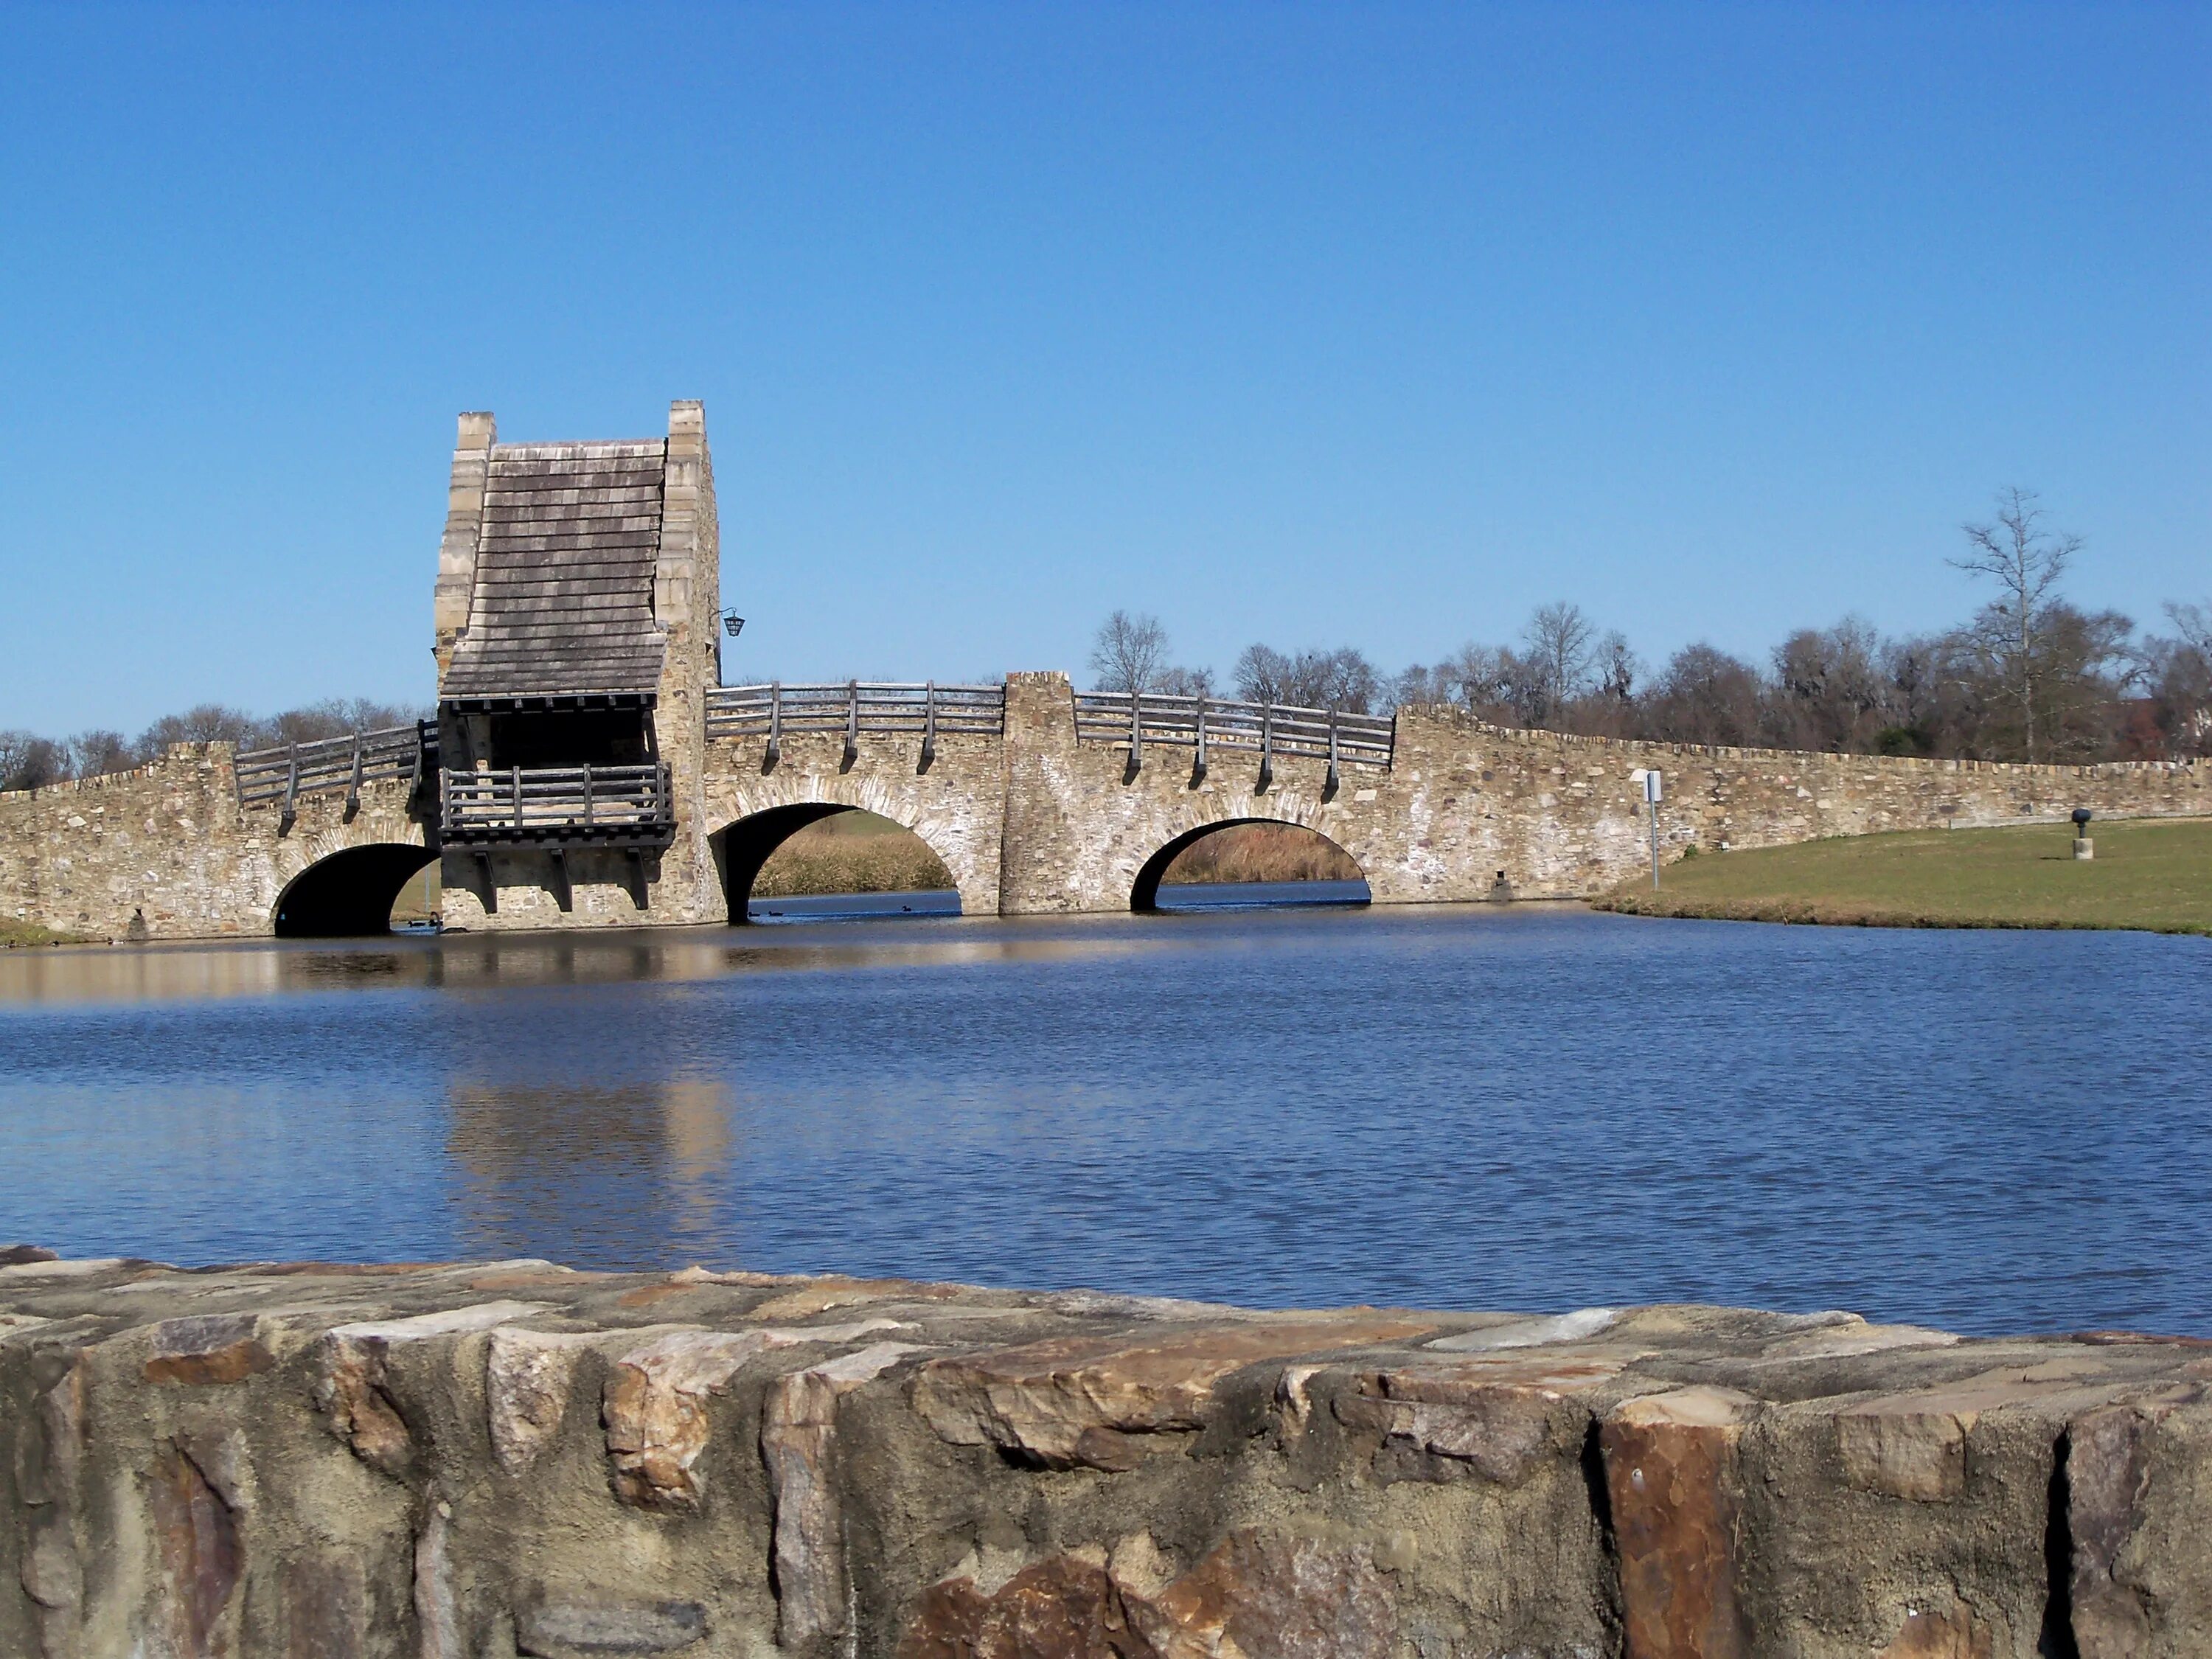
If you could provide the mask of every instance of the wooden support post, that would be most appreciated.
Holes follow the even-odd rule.
[[[300,781],[300,765],[297,743],[293,743],[289,747],[288,780],[281,813],[281,828],[288,830],[295,819],[295,805]]]
[[[583,768],[583,823],[587,828],[593,823],[594,811],[592,774],[591,763],[586,762]]]
[[[642,849],[634,846],[628,849],[628,860],[634,882],[633,896],[635,908],[641,912],[647,908],[647,881]]]
[[[769,765],[774,766],[780,759],[781,684],[780,681],[770,683],[769,732],[764,759]]]
[[[522,787],[520,781],[520,768],[517,765],[511,768],[512,817],[514,826],[519,832],[523,824]]]
[[[558,909],[564,913],[573,910],[573,884],[564,848],[556,845],[550,849],[552,862],[556,881],[554,895]]]
[[[345,811],[349,817],[358,811],[360,792],[363,778],[363,744],[362,735],[356,732],[352,737],[352,755],[348,792],[345,803]]]
[[[858,757],[858,738],[860,727],[860,702],[857,679],[848,682],[848,710],[843,757],[848,766],[856,761]]]
[[[1262,720],[1262,743],[1261,763],[1255,793],[1266,792],[1273,781],[1272,749],[1273,704],[1263,707]]]
[[[1338,788],[1340,781],[1339,767],[1340,753],[1338,711],[1332,708],[1329,713],[1329,741],[1328,761],[1325,781],[1325,793],[1333,794]]]
[[[475,856],[482,878],[483,889],[483,903],[487,913],[495,913],[497,908],[497,890],[493,878],[490,854],[487,851],[478,851]]]
[[[1196,699],[1195,734],[1196,755],[1193,776],[1194,783],[1203,782],[1207,772],[1207,744],[1206,724],[1206,699],[1202,692]]]
[[[1140,770],[1142,761],[1141,713],[1141,692],[1133,687],[1130,693],[1131,704],[1128,758],[1128,769],[1132,775]]]
[[[925,683],[925,726],[919,770],[925,773],[936,757],[936,716],[934,684],[933,679]]]

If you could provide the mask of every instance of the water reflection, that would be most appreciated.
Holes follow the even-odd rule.
[[[707,1256],[730,1245],[717,1188],[731,1154],[734,1115],[728,1088],[720,1081],[693,1079],[621,1085],[455,1082],[449,1092],[448,1151],[460,1175],[458,1225],[470,1253],[495,1256],[527,1255],[641,1267],[665,1262],[672,1250]]]
[[[266,941],[168,946],[23,949],[0,952],[0,1006],[168,1002],[375,988],[482,989],[718,979],[734,973],[1075,959],[1141,949],[1145,941],[1120,918],[1081,918],[979,926],[952,920],[885,921],[872,915],[832,928],[788,927],[736,933],[726,927],[507,935],[448,934],[333,944]]]

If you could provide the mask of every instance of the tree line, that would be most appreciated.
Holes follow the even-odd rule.
[[[1539,607],[1510,643],[1468,643],[1443,661],[1385,674],[1354,647],[1288,653],[1259,643],[1243,651],[1224,687],[1208,671],[1171,665],[1167,634],[1155,617],[1116,611],[1100,629],[1090,661],[1099,690],[1227,696],[1375,714],[1411,705],[1452,705],[1499,726],[1698,744],[1981,759],[2074,763],[2119,758],[2186,758],[2212,755],[2212,604],[2168,603],[2163,629],[2142,631],[2118,611],[2084,610],[2065,596],[2062,583],[2084,543],[2055,531],[2033,491],[2002,491],[1989,520],[1963,526],[1964,550],[1951,563],[1987,583],[1990,598],[1965,623],[1932,634],[1889,637],[1857,617],[1790,634],[1759,662],[1743,659],[1702,641],[1682,647],[1654,671],[1620,631],[1603,629],[1577,605],[1564,601]]]
[[[133,738],[112,730],[94,729],[64,738],[51,738],[19,730],[0,730],[0,790],[20,790],[130,769],[159,758],[173,743],[227,741],[245,750],[349,735],[352,732],[402,726],[430,715],[430,709],[356,699],[331,699],[264,718],[220,704],[204,704],[157,720]]]

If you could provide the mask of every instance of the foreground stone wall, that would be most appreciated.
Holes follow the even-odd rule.
[[[174,744],[161,759],[134,770],[0,795],[0,915],[92,938],[121,940],[143,933],[152,939],[268,936],[284,888],[314,863],[347,848],[384,843],[424,846],[424,829],[409,813],[410,784],[389,779],[364,785],[357,810],[348,814],[341,793],[302,795],[289,830],[274,806],[242,809],[237,805],[228,743]]]
[[[133,1261],[58,1262],[17,1249],[0,1267],[0,1653],[42,1656],[308,1656],[855,1655],[900,1659],[2177,1659],[2212,1650],[2212,1343],[2115,1334],[1983,1341],[1855,1318],[1677,1306],[1534,1316],[1371,1310],[1276,1313],[1088,1293],[1028,1294],[896,1280],[571,1273],[540,1261],[395,1268],[256,1266],[186,1273]]]

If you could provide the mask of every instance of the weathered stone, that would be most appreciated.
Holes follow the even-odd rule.
[[[1433,1323],[1381,1314],[1346,1317],[1260,1322],[1193,1332],[1134,1344],[1091,1338],[1056,1339],[992,1353],[931,1362],[916,1382],[916,1405],[939,1434],[953,1444],[994,1445],[1051,1467],[1127,1470],[1163,1447],[1152,1437],[1202,1426],[1212,1406],[1214,1385],[1236,1370],[1262,1362],[1405,1339],[1435,1328]]]
[[[1349,1426],[1379,1431],[1384,1437],[1375,1461],[1378,1474],[1401,1478],[1445,1480],[1470,1473],[1502,1485],[1518,1485],[1544,1460],[1578,1457],[1588,1408],[1562,1409],[1571,1396],[1618,1376],[1626,1360],[1621,1357],[1562,1355],[1553,1358],[1474,1358],[1455,1363],[1437,1361],[1370,1373],[1361,1379],[1359,1394],[1336,1401],[1336,1415]]]
[[[1247,1528],[1236,1533],[1137,1613],[1165,1659],[1205,1659],[1237,1653],[1281,1659],[1389,1659],[1396,1635],[1395,1607],[1387,1583],[1371,1564],[1371,1552]]]
[[[327,1415],[331,1427],[367,1463],[396,1477],[408,1471],[415,1450],[411,1431],[388,1386],[387,1360],[394,1346],[489,1329],[543,1310],[543,1304],[495,1301],[395,1320],[343,1324],[326,1332],[320,1345],[316,1399]]]
[[[283,1659],[362,1659],[367,1652],[368,1611],[362,1572],[357,1561],[309,1555],[284,1564],[280,1571],[282,1632],[280,1638]]]
[[[546,1599],[525,1607],[516,1620],[516,1645],[520,1652],[540,1659],[590,1659],[593,1656],[678,1652],[703,1640],[709,1628],[705,1607],[697,1602],[679,1601],[627,1601],[610,1597]]]
[[[1966,1477],[1966,1424],[1957,1413],[1941,1410],[1897,1409],[1893,1401],[1886,1406],[1844,1412],[1835,1418],[1838,1448],[1846,1478],[1860,1489],[1925,1502],[1947,1502],[1962,1494]]]
[[[1249,1529],[1235,1533],[1187,1573],[1150,1597],[1097,1562],[1070,1553],[1029,1565],[988,1595],[967,1577],[940,1583],[928,1591],[899,1649],[901,1659],[1389,1659],[1396,1632],[1395,1609],[1387,1585],[1364,1553],[1303,1537],[1288,1537]]]
[[[2142,1659],[2152,1651],[2152,1621],[2146,1595],[2130,1578],[2123,1557],[2136,1529],[2148,1479],[2148,1442],[2151,1421],[2134,1406],[2115,1405],[2084,1413],[2069,1424],[2066,1438],[2067,1525],[2071,1544],[2069,1595],[2072,1630],[2081,1659]]]
[[[1954,1604],[1938,1609],[1914,1609],[1908,1613],[1896,1637],[1882,1649],[1878,1659],[1992,1659],[1992,1633],[1966,1607]]]
[[[450,1509],[433,1493],[425,1506],[416,1539],[412,1595],[420,1659],[469,1659],[454,1582],[450,1548]]]
[[[1739,1503],[1738,1442],[1756,1401],[1730,1390],[1696,1386],[1628,1401],[1603,1422],[1601,1433],[1608,1497],[1618,1547],[1627,1659],[1740,1659],[1750,1650],[1739,1601],[1735,1548]]]
[[[171,1650],[179,1659],[210,1659],[234,1647],[228,1613],[243,1566],[237,1518],[232,1508],[185,1450],[172,1444],[157,1462],[149,1486],[162,1572],[164,1621]]]
[[[622,1501],[646,1509],[688,1511],[699,1506],[703,1486],[693,1467],[709,1439],[707,1400],[721,1391],[745,1361],[770,1347],[786,1347],[805,1342],[841,1343],[877,1332],[902,1328],[896,1321],[873,1319],[836,1327],[760,1328],[729,1333],[697,1329],[676,1330],[619,1356],[604,1390],[603,1418],[615,1493]]]
[[[261,1337],[258,1319],[251,1315],[211,1315],[166,1320],[154,1327],[152,1349],[143,1369],[148,1382],[192,1385],[232,1384],[270,1368],[275,1359]]]
[[[763,1406],[761,1445],[773,1484],[775,1581],[777,1593],[779,1641],[787,1648],[800,1646],[818,1636],[842,1634],[847,1628],[847,1576],[844,1556],[844,1522],[833,1464],[838,1399],[918,1350],[909,1345],[886,1341],[779,1379],[770,1389]]]
[[[495,1455],[508,1475],[526,1474],[556,1432],[565,1413],[580,1351],[594,1340],[589,1334],[549,1334],[507,1326],[494,1331],[487,1346],[485,1382],[489,1435]]]
[[[1480,1326],[1429,1341],[1426,1347],[1449,1352],[1477,1352],[1541,1346],[1582,1340],[1600,1333],[1620,1319],[1620,1310],[1593,1306],[1563,1315],[1506,1321]]]
[[[1135,1625],[1130,1596],[1098,1565],[1062,1554],[1025,1568],[988,1596],[969,1578],[934,1585],[925,1595],[898,1648],[899,1659],[1165,1659]]]

